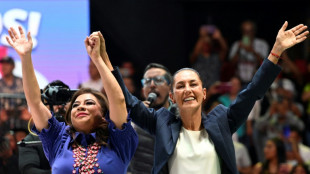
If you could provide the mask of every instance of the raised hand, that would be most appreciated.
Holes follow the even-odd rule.
[[[33,44],[32,39],[30,33],[29,31],[27,35],[27,40],[21,26],[18,27],[20,35],[11,27],[10,28],[8,31],[10,36],[10,39],[7,35],[6,39],[10,46],[14,48],[17,53],[18,53],[21,58],[25,56],[26,55],[31,55],[32,48]]]
[[[88,54],[91,58],[94,62],[95,61],[100,58],[101,60],[100,51],[100,39],[98,33],[99,32],[94,32],[88,37],[86,37],[86,39],[84,41],[85,46]]]
[[[100,53],[102,58],[103,58],[107,55],[106,48],[105,40],[103,36],[100,31],[98,32],[100,39]]]
[[[222,38],[222,35],[219,29],[215,29],[215,30],[212,36],[213,38],[214,39],[218,40]]]
[[[276,38],[276,45],[277,43],[279,47],[278,48],[281,53],[285,50],[303,41],[308,37],[305,36],[309,34],[309,31],[305,31],[307,28],[307,26],[300,24],[296,26],[289,30],[286,30],[287,26],[288,26],[288,22],[286,21],[280,29]]]
[[[104,62],[111,71],[113,70],[113,67],[111,63],[108,55],[106,49],[105,39],[104,38],[100,31],[98,32],[100,39],[100,54]]]

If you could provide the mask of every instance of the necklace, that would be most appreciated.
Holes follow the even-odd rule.
[[[94,167],[98,168],[97,169],[97,173],[103,173],[98,163],[98,160],[97,155],[100,148],[101,150],[101,146],[97,145],[99,144],[95,142],[96,143],[91,144],[87,146],[87,149],[83,147],[80,145],[73,144],[72,146],[73,148],[73,154],[74,152],[73,158],[75,158],[73,166],[74,168],[72,172],[74,174],[78,173],[76,172],[83,174],[91,174],[95,173],[95,171]]]

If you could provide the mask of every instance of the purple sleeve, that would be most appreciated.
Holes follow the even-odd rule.
[[[109,127],[108,125],[109,133],[109,137],[111,148],[113,148],[117,152],[119,157],[121,158],[124,163],[129,163],[136,150],[138,143],[138,137],[136,133],[131,124],[131,120],[132,119],[128,118],[126,123],[123,124],[121,130],[116,128],[114,124],[111,120],[107,120],[109,121]]]
[[[48,129],[42,129],[41,133],[37,130],[35,126],[32,129],[39,137],[42,142],[42,144],[45,155],[47,158],[51,166],[52,166],[53,163],[57,154],[59,153],[59,150],[61,150],[61,147],[65,140],[68,136],[69,135],[65,133],[66,127],[65,123],[61,122],[59,122],[53,115],[48,121]]]

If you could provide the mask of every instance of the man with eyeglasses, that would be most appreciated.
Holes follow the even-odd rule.
[[[172,78],[171,74],[168,69],[164,66],[160,64],[155,63],[151,63],[146,66],[144,73],[143,79],[141,80],[143,88],[143,94],[145,98],[146,99],[151,92],[155,93],[157,96],[156,100],[150,105],[149,106],[150,102],[148,101],[144,101],[144,104],[149,107],[153,108],[156,110],[162,107],[168,108],[171,107],[172,102],[170,102],[169,97],[169,92],[171,88],[171,84]]]
[[[169,97],[169,92],[171,89],[172,76],[168,69],[164,66],[160,64],[156,63],[151,63],[146,66],[144,72],[143,79],[141,80],[143,88],[142,89],[144,98],[147,99],[150,93],[155,93],[158,97],[151,103],[146,100],[142,102],[148,107],[153,108],[156,110],[164,107],[173,112],[177,112],[176,106],[171,101]],[[146,132],[138,126],[134,125],[134,127],[139,137],[139,144],[135,154],[131,161],[130,168],[132,174],[150,174],[152,169],[153,164],[154,152],[154,138],[150,134]]]

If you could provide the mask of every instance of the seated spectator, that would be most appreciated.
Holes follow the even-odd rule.
[[[298,87],[303,84],[303,74],[306,70],[305,64],[304,66],[298,65],[304,63],[305,63],[303,58],[295,58],[295,60],[290,56],[289,55],[287,51],[286,51],[282,54],[282,58],[286,61],[283,61],[282,66],[283,70],[281,74],[282,77],[287,78],[293,81],[293,82],[296,86],[296,89],[300,89]]]
[[[15,63],[13,58],[8,56],[1,59],[0,58],[0,62],[2,65],[2,72],[1,70],[2,77],[0,80],[0,93],[15,94],[22,94],[24,93],[23,89],[22,78],[18,77],[13,74],[13,71],[15,67]],[[1,99],[1,104],[0,108],[3,108],[8,110],[12,110],[19,106],[26,105],[26,103],[24,99]]]
[[[299,164],[295,166],[294,166],[291,172],[289,173],[292,174],[310,174],[308,167],[309,168],[307,165]]]
[[[265,160],[262,162],[257,163],[254,167],[253,174],[266,174],[264,173],[271,174],[277,174],[281,172],[286,172],[287,174],[290,170],[290,165],[286,164],[286,154],[284,142],[281,139],[277,138],[272,138],[267,141],[264,148],[264,154]]]
[[[28,119],[30,118],[24,117],[20,117],[21,113],[28,112],[26,102],[24,98],[24,93],[23,89],[22,78],[18,77],[13,74],[13,71],[15,67],[15,62],[13,58],[8,56],[1,58],[0,61],[2,67],[1,71],[2,77],[0,80],[0,93],[8,95],[13,95],[11,96],[6,96],[0,97],[0,108],[6,110],[1,113],[0,117],[0,124],[1,126],[1,121],[4,126],[8,126],[6,130],[4,130],[5,132],[12,129],[21,128],[26,128]],[[5,112],[4,116],[1,114]],[[5,118],[1,118],[2,116]]]
[[[278,77],[271,86],[271,99],[270,103],[272,103],[272,100],[277,100],[282,97],[284,97],[288,99],[289,103],[288,107],[294,114],[300,118],[301,118],[304,112],[304,108],[303,108],[302,104],[296,101],[297,91],[296,91],[294,83],[289,79],[285,78],[280,78]]]
[[[88,69],[90,79],[82,83],[81,86],[83,88],[89,88],[94,89],[98,91],[101,91],[103,87],[103,84],[100,78],[100,75],[98,70],[92,60],[89,60],[89,64]]]
[[[17,143],[16,138],[14,134],[14,131],[10,131],[6,132],[6,133],[4,137],[8,139],[9,141],[10,148],[12,149],[13,153],[17,155],[18,154]]]
[[[290,103],[288,98],[282,96],[282,97],[277,98],[279,99],[273,103],[265,115],[259,119],[257,121],[254,128],[256,133],[253,137],[255,144],[256,152],[260,161],[262,160],[262,148],[261,148],[268,138],[269,139],[275,137],[279,137],[283,138],[284,136],[284,131],[283,131],[286,127],[290,127],[292,126],[296,127],[299,131],[303,131],[305,126],[302,120],[297,117],[290,109],[289,104]]]
[[[305,117],[306,129],[305,134],[306,136],[305,141],[308,146],[310,146],[310,60],[308,60],[307,65],[307,72],[305,78],[306,79],[305,84],[303,87],[303,89],[301,99],[304,104],[306,112]]]
[[[241,79],[236,76],[235,76],[231,78],[229,82],[219,84],[217,88],[218,92],[221,94],[222,94],[218,99],[218,100],[215,104],[215,105],[222,104],[227,107],[237,98],[237,96],[241,90]],[[243,124],[237,131],[238,140],[244,143],[246,134],[246,124]]]
[[[307,146],[302,143],[302,141],[301,137],[302,133],[296,128],[294,127],[290,127],[290,129],[288,133],[288,136],[286,140],[287,154],[287,159],[291,161],[293,165],[300,164],[310,164],[310,147]]]
[[[10,145],[10,140],[5,137],[0,137],[0,173],[3,174],[20,174],[19,170],[18,169],[18,158],[17,154],[14,154],[13,150]]]
[[[252,164],[251,159],[248,152],[247,148],[241,143],[238,142],[236,137],[236,133],[234,133],[233,136],[233,144],[234,144],[236,160],[237,168],[240,173],[241,174],[250,174],[252,169]]]
[[[8,110],[2,109],[0,107],[0,136],[4,136],[4,133],[10,130],[10,126],[9,121],[8,123],[9,117],[7,111]]]
[[[133,77],[135,74],[135,69],[133,63],[129,61],[124,61],[126,62],[123,62],[121,66],[119,68],[121,73],[123,77]]]
[[[13,129],[14,133],[14,136],[16,140],[16,142],[18,142],[25,138],[29,132],[28,131],[27,129],[19,128],[17,129]]]

